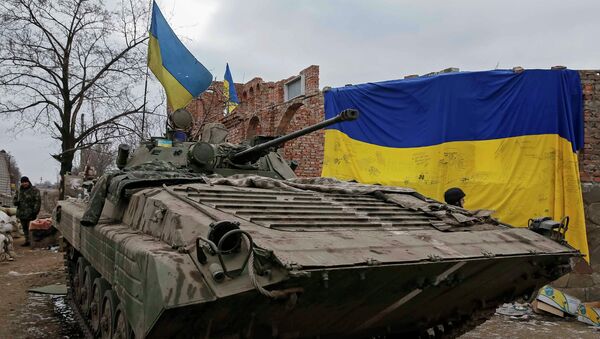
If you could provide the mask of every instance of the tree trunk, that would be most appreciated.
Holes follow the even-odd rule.
[[[61,166],[60,171],[60,175],[59,196],[59,200],[65,200],[65,183],[64,176],[72,171],[73,162],[74,156],[74,152],[67,152],[62,155],[60,162]]]

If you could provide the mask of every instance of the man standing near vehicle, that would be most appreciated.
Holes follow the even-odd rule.
[[[20,179],[20,188],[14,198],[14,204],[17,208],[16,216],[20,220],[25,237],[25,242],[22,246],[30,246],[29,231],[29,223],[37,218],[41,205],[41,199],[39,190],[32,185],[28,177],[25,176]]]

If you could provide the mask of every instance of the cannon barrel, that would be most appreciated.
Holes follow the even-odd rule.
[[[317,130],[324,128],[339,122],[356,120],[359,114],[358,110],[352,109],[346,109],[334,117],[291,133],[257,145],[237,153],[230,157],[231,161],[238,163],[248,161],[265,150],[283,143],[292,139],[294,139],[310,133]]]

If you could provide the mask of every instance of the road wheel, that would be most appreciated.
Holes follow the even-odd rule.
[[[116,309],[116,304],[117,298],[112,290],[107,290],[104,295],[103,298],[100,316],[100,337],[103,339],[109,339],[113,338],[114,321],[114,317]]]
[[[82,280],[84,273],[85,267],[88,265],[83,257],[78,258],[74,273],[72,278],[73,296],[76,305],[81,305],[81,290]]]
[[[115,328],[113,338],[118,339],[130,339],[134,338],[134,336],[130,325],[128,321],[122,304],[118,304],[115,316]]]
[[[64,240],[65,242],[66,252],[68,255],[68,259],[73,262],[75,262],[78,256],[78,253],[76,249],[67,242]]]
[[[83,278],[81,281],[80,290],[80,309],[83,315],[87,317],[89,309],[90,302],[91,296],[91,287],[93,279],[92,274],[92,269],[89,265],[84,269]]]
[[[92,284],[90,305],[89,310],[91,327],[94,335],[97,335],[100,331],[101,307],[103,299],[104,294],[109,288],[110,290],[108,283],[104,279],[100,278],[96,278]]]

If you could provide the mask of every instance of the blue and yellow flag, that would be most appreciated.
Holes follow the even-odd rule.
[[[470,209],[492,209],[500,220],[516,226],[526,226],[530,217],[550,216],[557,220],[569,215],[570,223],[566,236],[569,243],[583,253],[588,254],[577,151],[583,147],[582,91],[578,72],[569,70],[527,70],[519,74],[507,71],[466,72],[337,88],[325,92],[325,118],[330,118],[347,108],[359,109],[361,116],[354,122],[335,125],[326,131],[324,155],[323,176],[370,183],[411,187],[426,195],[442,201],[445,189],[459,186],[466,193],[465,206]]]
[[[236,92],[235,88],[235,84],[232,78],[228,63],[226,65],[226,69],[223,82],[224,88],[224,95],[227,100],[226,106],[227,110],[227,114],[231,112],[238,106],[239,102]]]
[[[149,67],[161,83],[166,91],[168,103],[169,107],[173,110],[183,108],[194,98],[206,90],[210,85],[212,81],[212,75],[189,51],[181,42],[175,34],[165,19],[156,3],[157,2],[153,2],[152,16],[148,52],[148,63]]]

